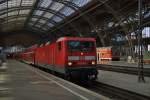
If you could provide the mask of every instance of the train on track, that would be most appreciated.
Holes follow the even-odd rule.
[[[120,52],[116,47],[112,46],[107,46],[109,47],[97,47],[97,63],[100,63],[102,61],[119,61],[120,59]]]
[[[19,54],[19,59],[30,64],[31,64],[45,68],[57,73],[59,73],[65,76],[65,78],[70,79],[70,78],[81,79],[94,80],[97,78],[98,72],[96,68],[96,63],[97,65],[96,58],[96,40],[93,38],[89,38],[71,37],[62,37],[51,43],[49,42],[46,43],[46,44],[39,46],[33,46],[27,49]]]
[[[105,63],[105,60],[108,64],[108,61],[119,61],[121,58],[122,56],[122,58],[126,56],[126,57],[126,58],[123,59],[127,60],[128,59],[127,57],[134,55],[134,60],[137,61],[138,59],[138,50],[137,52],[138,48],[136,47],[132,48],[133,52],[132,50],[131,52],[131,48],[127,47],[119,48],[121,47],[113,46],[110,46],[106,47],[97,47],[97,64],[100,64]],[[143,62],[149,64],[150,64],[150,51],[147,50],[146,47],[143,47]],[[132,54],[130,53],[132,52]]]

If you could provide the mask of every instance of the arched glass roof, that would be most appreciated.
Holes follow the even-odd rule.
[[[0,13],[1,29],[3,29],[3,31],[10,31],[15,29],[19,29],[25,27],[30,27],[34,30],[40,29],[41,31],[45,31],[45,32],[49,30],[56,25],[62,21],[67,17],[74,13],[84,6],[92,1],[93,0],[0,0]]]

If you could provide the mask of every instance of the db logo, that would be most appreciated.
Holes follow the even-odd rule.
[[[80,56],[80,60],[84,60],[84,56]]]

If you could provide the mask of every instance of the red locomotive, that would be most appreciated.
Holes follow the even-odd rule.
[[[66,78],[71,78],[73,77],[91,79],[96,79],[97,77],[98,72],[96,68],[96,42],[94,38],[89,38],[71,37],[61,37],[63,38],[59,38],[57,41],[50,43],[48,43],[42,46],[30,49],[25,52],[21,54],[21,58],[25,61],[29,62],[35,65],[46,68],[61,74],[65,75]]]
[[[116,48],[118,47],[114,47],[110,46],[108,47],[98,47],[97,50],[97,63],[102,63],[102,61],[115,61],[118,60],[116,61],[120,60],[120,53],[118,49]]]

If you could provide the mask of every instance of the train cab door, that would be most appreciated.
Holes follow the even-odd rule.
[[[99,64],[100,58],[100,53],[98,51],[97,56],[97,61]]]

